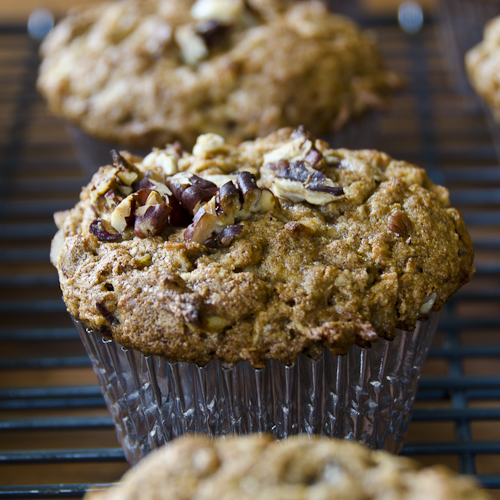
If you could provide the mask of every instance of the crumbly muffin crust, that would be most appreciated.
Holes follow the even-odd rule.
[[[301,351],[316,359],[326,347],[336,354],[344,354],[350,345],[368,346],[380,337],[393,339],[397,328],[411,330],[417,321],[440,309],[455,291],[474,276],[472,243],[459,211],[449,207],[448,190],[429,181],[424,170],[374,150],[333,150],[301,129],[282,129],[263,139],[232,146],[213,134],[200,136],[191,155],[175,144],[142,158],[114,152],[114,164],[101,168],[82,192],[80,201],[73,210],[55,215],[59,230],[53,242],[52,260],[58,268],[64,299],[70,313],[89,327],[111,336],[123,346],[166,357],[170,361],[192,361],[202,365],[215,357],[230,365],[246,359],[255,367],[262,367],[270,357],[291,365]]]
[[[152,453],[124,475],[120,483],[105,491],[87,493],[84,500],[135,500],[214,499],[311,500],[335,499],[340,500],[475,500],[486,500],[490,497],[477,487],[471,479],[454,475],[444,467],[421,468],[417,462],[380,451],[372,451],[354,442],[315,437],[292,437],[277,443],[268,436],[255,435],[212,440],[199,436],[182,437]]]
[[[496,121],[500,123],[500,16],[488,22],[485,28],[483,39],[480,43],[467,52],[465,59],[465,64],[469,80],[476,91],[486,102],[489,106],[494,116]]]
[[[299,3],[279,0],[124,0],[72,11],[48,36],[41,49],[42,60],[38,85],[53,112],[74,122],[94,136],[136,147],[149,148],[178,140],[191,147],[199,134],[209,132],[220,134],[234,142],[265,135],[281,127],[303,123],[316,133],[324,133],[340,127],[348,120],[367,109],[385,107],[388,92],[402,83],[400,77],[383,69],[375,44],[370,35],[363,33],[347,18],[329,13],[324,5],[315,1]]]

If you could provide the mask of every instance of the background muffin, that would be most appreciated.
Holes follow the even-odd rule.
[[[490,108],[496,121],[500,123],[500,94],[498,90],[500,78],[499,76],[500,64],[500,17],[496,17],[488,22],[484,30],[484,38],[480,43],[467,52],[465,62],[470,81],[476,91],[486,102]]]
[[[87,493],[86,500],[105,500],[118,498],[122,500],[183,498],[187,500],[197,498],[209,500],[223,498],[254,499],[306,499],[373,500],[387,498],[398,500],[422,499],[433,500],[485,500],[490,497],[467,478],[454,476],[444,467],[422,468],[414,461],[380,452],[372,452],[361,446],[345,441],[302,437],[290,438],[281,442],[275,442],[267,436],[254,436],[209,441],[202,437],[182,438],[157,451],[124,476],[121,483],[104,492]]]
[[[450,72],[452,85],[460,92],[469,96],[475,96],[468,80],[464,64],[464,59],[467,52],[481,41],[483,30],[487,22],[500,13],[500,2],[496,0],[437,0],[437,12],[440,20],[439,27],[443,47]]]
[[[334,150],[302,129],[283,129],[265,138],[232,146],[215,134],[200,135],[191,155],[175,144],[142,158],[114,152],[114,164],[103,167],[82,192],[81,201],[73,210],[57,215],[60,229],[53,242],[52,259],[58,269],[64,299],[88,348],[131,462],[174,436],[190,431],[218,434],[269,431],[281,437],[303,431],[359,439],[376,448],[384,447],[396,451],[402,443],[422,365],[438,319],[430,313],[440,310],[453,293],[474,276],[472,243],[459,212],[449,206],[447,189],[433,184],[422,169],[375,151]],[[103,335],[115,342],[102,343]]]
[[[386,94],[401,83],[400,78],[383,68],[372,38],[361,31],[347,18],[329,13],[324,5],[318,2],[271,2],[228,0],[140,0],[126,0],[80,10],[73,10],[44,41],[38,87],[46,97],[51,110],[77,124],[86,132],[99,138],[141,148],[160,146],[178,139],[191,147],[199,134],[213,132],[233,141],[267,134],[282,126],[304,124],[315,133],[324,133],[341,127],[346,121],[368,109],[384,107]]]

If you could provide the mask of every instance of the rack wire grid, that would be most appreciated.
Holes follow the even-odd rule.
[[[73,206],[86,179],[79,166],[63,122],[50,116],[35,89],[38,61],[38,45],[28,37],[24,26],[0,26],[0,498],[50,498],[81,497],[86,489],[117,481],[128,466],[125,461],[90,364],[62,302],[56,273],[48,261],[50,240],[55,231],[52,213]],[[444,464],[459,472],[473,475],[500,500],[500,172],[486,118],[468,98],[454,93],[439,46],[435,23],[428,21],[421,32],[413,36],[402,32],[394,19],[368,19],[363,23],[378,33],[379,45],[391,68],[409,76],[409,86],[394,97],[390,111],[377,118],[376,134],[371,145],[397,158],[408,160],[426,168],[434,181],[446,184],[451,190],[452,203],[461,209],[475,242],[477,275],[472,282],[454,296],[447,306],[422,379],[408,438],[402,453],[428,464]]]

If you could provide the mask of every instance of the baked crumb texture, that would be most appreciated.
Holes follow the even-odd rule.
[[[389,91],[402,85],[402,79],[394,73],[384,70],[372,36],[363,32],[347,18],[333,14],[320,2],[293,2],[280,0],[125,0],[70,11],[69,15],[49,34],[41,49],[42,59],[38,87],[47,99],[51,111],[74,122],[96,137],[142,148],[149,148],[178,140],[191,147],[199,134],[210,132],[222,135],[233,143],[268,134],[281,127],[303,123],[315,133],[322,133],[341,128],[345,122],[371,108],[385,108]]]
[[[324,347],[342,355],[353,343],[367,348],[380,336],[391,340],[399,329],[412,330],[418,319],[427,319],[432,311],[440,310],[453,293],[473,277],[473,246],[459,211],[449,207],[448,190],[431,182],[422,169],[373,150],[333,150],[301,128],[280,130],[267,137],[233,147],[215,134],[200,135],[191,155],[177,143],[152,151],[145,159],[113,151],[113,164],[102,167],[81,193],[81,201],[70,211],[55,214],[59,230],[53,241],[51,259],[58,269],[64,299],[70,313],[91,328],[111,336],[124,347],[140,350],[145,355],[162,355],[169,361],[190,361],[203,365],[215,357],[230,365],[246,359],[255,367],[262,367],[270,357],[291,365],[301,351],[316,360]]]
[[[488,500],[489,496],[478,488],[471,479],[452,475],[445,467],[421,468],[415,461],[378,451],[372,451],[354,442],[315,437],[292,437],[277,443],[267,436],[254,434],[250,436],[209,440],[203,437],[182,437],[152,453],[126,474],[119,484],[103,492],[87,493],[84,500],[135,500],[214,499],[311,500],[337,499],[342,500]]]
[[[469,79],[476,92],[484,99],[489,106],[496,121],[500,123],[500,16],[488,22],[485,28],[483,39],[480,43],[467,52],[465,59],[465,64]]]

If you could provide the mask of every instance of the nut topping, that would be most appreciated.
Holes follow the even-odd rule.
[[[292,163],[282,164],[282,167],[276,169],[276,176],[273,182],[271,189],[278,198],[282,198],[297,202],[306,201],[315,205],[322,205],[333,201],[344,194],[343,188],[334,185],[332,180],[328,178],[321,172],[313,168],[305,161],[297,161]]]
[[[115,150],[111,150],[111,154],[113,161],[113,165],[118,168],[122,169],[121,172],[132,173],[141,174],[137,167],[125,159],[120,153]]]
[[[256,177],[252,174],[248,172],[240,172],[237,177],[237,184],[240,191],[243,196],[243,210],[251,212],[258,211],[258,207],[260,199],[262,195],[262,191],[257,185],[256,181]]]
[[[164,150],[155,149],[144,158],[141,165],[143,169],[153,169],[158,168],[167,176],[176,174],[178,171],[178,161],[183,155],[182,147],[179,142],[167,145]]]
[[[216,20],[226,24],[230,24],[241,17],[244,8],[243,1],[225,0],[197,0],[191,8],[190,12],[193,19],[200,21],[207,20]]]
[[[119,205],[115,208],[111,215],[110,221],[113,228],[122,233],[126,228],[130,220],[130,217],[133,216],[135,209],[137,203],[135,194],[131,194],[121,201]]]
[[[425,299],[422,305],[419,310],[420,314],[425,315],[429,314],[431,311],[435,301],[438,295],[434,292],[429,296]]]
[[[114,241],[118,240],[122,238],[122,234],[118,233],[112,233],[104,226],[104,222],[100,219],[96,219],[89,225],[89,231],[101,241]]]
[[[213,153],[224,150],[226,145],[225,144],[224,138],[216,134],[208,133],[199,136],[193,149],[193,155],[198,156],[209,153]]]
[[[184,234],[185,241],[193,241],[213,246],[229,245],[239,229],[235,229],[227,232],[222,236],[224,229],[238,221],[249,219],[253,213],[265,213],[275,207],[276,201],[271,191],[261,189],[257,186],[255,176],[249,172],[241,172],[237,174],[236,185],[231,181],[224,184],[219,190],[217,195],[211,198],[209,202],[199,208],[196,212],[192,223],[186,230]]]
[[[205,245],[209,247],[216,248],[224,248],[230,246],[230,245],[236,236],[241,234],[243,230],[243,225],[232,225],[223,229],[223,231],[214,239],[210,239],[205,241]]]
[[[215,19],[209,19],[201,22],[196,25],[196,33],[201,37],[202,37],[206,45],[210,49],[219,44],[226,38],[229,33],[231,28],[227,25],[222,23]]]
[[[398,210],[390,216],[389,215],[388,222],[388,227],[391,232],[395,233],[398,237],[404,238],[412,228],[411,222],[403,211]]]
[[[241,209],[240,192],[233,183],[234,182],[230,181],[225,184],[219,189],[218,202],[218,208],[219,213],[235,213]]]
[[[186,173],[178,173],[170,179],[169,184],[173,194],[175,197],[191,215],[195,214],[202,204],[210,200],[217,192],[217,186],[213,183],[199,177],[194,174]]]
[[[303,160],[310,164],[312,168],[318,169],[324,166],[326,162],[321,152],[317,150],[313,145],[312,147]]]
[[[139,237],[142,238],[150,237],[160,235],[168,221],[168,217],[171,211],[171,207],[164,203],[148,206],[143,214],[136,215],[134,226],[134,234]]]
[[[204,59],[208,56],[208,49],[203,38],[197,34],[191,24],[178,27],[175,33],[175,39],[181,51],[182,58],[185,63],[191,66],[195,65]]]
[[[185,231],[184,236],[185,241],[194,241],[199,243],[203,243],[212,238],[214,233],[216,234],[220,232],[228,225],[230,225],[234,222],[234,218],[229,224],[226,223],[227,218],[222,213],[218,218],[217,214],[216,197],[213,197],[212,199],[197,211],[192,222]]]

